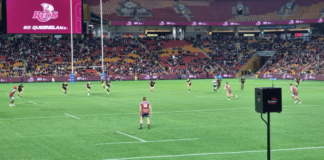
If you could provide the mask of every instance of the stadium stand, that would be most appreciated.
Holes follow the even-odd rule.
[[[130,38],[120,38],[108,39],[104,45],[104,65],[106,74],[111,75],[139,75],[184,74],[188,73],[193,74],[208,73],[212,74],[220,72],[231,73],[237,73],[249,60],[257,51],[274,50],[278,51],[262,70],[262,73],[319,74],[324,74],[323,69],[324,36],[314,36],[308,40],[298,39],[285,40],[276,38],[270,39],[263,39],[255,37],[246,37],[230,38],[226,37],[213,39],[199,39],[191,37],[187,37],[183,40],[175,40],[160,38],[145,38],[137,40]],[[36,38],[32,39],[15,37],[13,41],[5,40],[0,40],[0,77],[48,76],[68,76],[71,72],[71,65],[70,46],[68,38],[54,39],[48,37],[44,38]],[[84,40],[75,39],[74,50],[74,71],[77,76],[98,76],[101,71],[101,49],[100,40],[95,38],[88,38]],[[240,50],[235,46],[240,45]]]
[[[278,51],[268,62],[265,67],[261,69],[260,73],[291,74],[303,74],[320,75],[324,73],[324,67],[323,69],[324,61],[323,53],[324,49],[324,44],[323,37],[314,37],[307,41],[303,41],[302,39],[288,40],[281,40],[274,44]]]

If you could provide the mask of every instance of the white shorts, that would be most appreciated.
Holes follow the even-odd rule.
[[[154,89],[154,87],[151,87],[149,88]]]
[[[14,96],[13,96],[9,98],[13,99],[11,100],[14,100]]]

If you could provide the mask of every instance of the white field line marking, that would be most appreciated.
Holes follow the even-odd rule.
[[[179,139],[163,140],[151,141],[141,142],[135,141],[137,142],[120,142],[108,143],[104,143],[94,144],[97,145],[106,145],[119,144],[123,144],[138,143],[151,143],[162,142],[166,142],[181,141],[190,141],[200,139],[198,138],[191,138],[189,139]]]
[[[129,137],[130,137],[138,140],[142,142],[148,142],[144,140],[134,136],[129,135],[125,133],[119,132],[121,131],[117,131],[115,132]]]
[[[121,158],[111,159],[104,159],[107,160],[121,160],[138,159],[146,159],[161,158],[165,158],[182,157],[196,156],[213,155],[218,155],[235,154],[252,153],[266,152],[266,150],[255,150],[253,151],[246,151],[228,152],[223,152],[207,153],[189,154],[176,155],[172,155],[156,156],[138,157]],[[302,150],[319,149],[324,149],[324,146],[319,146],[321,147],[313,147],[295,148],[280,149],[270,150],[272,151],[287,151]]]
[[[76,119],[81,119],[72,115],[66,114],[65,112],[65,115]]]
[[[63,117],[67,117],[65,116],[50,116],[48,117],[33,117],[19,118],[12,118],[0,119],[1,120],[13,120],[17,119],[17,120],[21,119],[22,120],[37,119],[47,119],[52,118]]]
[[[28,102],[36,105],[38,104],[31,101]]]
[[[225,110],[223,111],[230,110],[250,110],[252,109],[247,107],[245,108],[238,108],[220,109],[214,109],[196,110],[188,110],[180,111],[162,112],[154,112],[155,114],[172,113],[179,113],[196,112],[213,111],[220,111]],[[103,116],[109,116],[126,115],[134,115],[139,113],[116,113],[114,114],[100,114],[82,115],[76,115],[79,117]],[[65,116],[51,116],[47,117],[34,117],[16,118],[10,118],[0,119],[0,120],[4,120],[27,119],[46,119],[50,118],[67,117]],[[283,108],[299,108],[315,106],[324,106],[322,105],[311,105],[295,104],[297,105],[289,106],[283,106]]]
[[[7,95],[10,95],[6,93],[4,93]]]

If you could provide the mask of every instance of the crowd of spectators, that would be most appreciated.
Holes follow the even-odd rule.
[[[323,55],[324,51],[324,37],[319,35],[314,36],[306,39],[296,39],[280,40],[274,44],[274,48],[276,48],[277,52],[272,58],[268,60],[267,64],[261,69],[260,73],[273,74],[293,74],[304,75],[302,74],[319,75],[324,74],[324,69],[323,67],[324,63],[323,59],[324,59]]]
[[[293,39],[268,38],[264,39],[253,37],[214,37],[211,39],[199,39],[191,37],[186,37],[182,40],[162,37],[150,38],[129,38],[123,37],[108,39],[104,38],[103,58],[101,50],[101,40],[97,38],[74,39],[73,56],[73,72],[79,76],[97,76],[101,72],[102,58],[104,62],[103,66],[107,75],[139,75],[184,74],[229,73],[237,73],[257,51],[273,50],[277,51],[262,69],[260,73],[297,74],[324,74],[323,67],[324,37],[320,36],[313,36],[312,38],[304,39],[297,38]],[[13,37],[15,38],[0,39],[0,77],[48,76],[68,76],[72,72],[71,59],[71,47],[69,38],[63,38],[57,39],[50,37],[37,37],[33,38],[25,37]],[[201,50],[204,50],[207,54],[206,56]]]

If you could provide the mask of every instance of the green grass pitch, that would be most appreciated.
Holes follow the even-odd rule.
[[[190,94],[186,85],[186,80],[164,80],[156,81],[155,93],[150,92],[148,81],[112,81],[111,92],[109,96],[99,82],[92,82],[92,91],[89,97],[83,82],[69,83],[68,93],[65,97],[59,83],[24,83],[25,87],[24,97],[20,100],[15,92],[15,107],[9,107],[10,100],[8,94],[15,84],[0,84],[0,160],[22,160],[26,159],[39,160],[52,160],[56,159],[75,160],[132,159],[202,160],[266,160],[266,124],[260,119],[260,114],[255,112],[254,99],[254,87],[272,87],[271,80],[247,79],[244,91],[240,90],[240,83],[238,79],[223,79],[221,92],[214,92],[212,87],[211,79],[193,80]],[[281,160],[323,160],[324,155],[323,98],[324,89],[322,81],[303,81],[298,88],[302,104],[295,104],[291,96],[289,83],[295,83],[291,80],[274,81],[275,87],[282,87],[283,107],[283,113],[271,113],[271,139],[272,159]],[[153,109],[153,114],[151,118],[151,130],[147,129],[146,119],[144,119],[143,130],[138,130],[139,124],[139,105],[144,95],[151,104]],[[233,94],[238,95],[229,102],[223,89],[226,81],[230,84]]]

